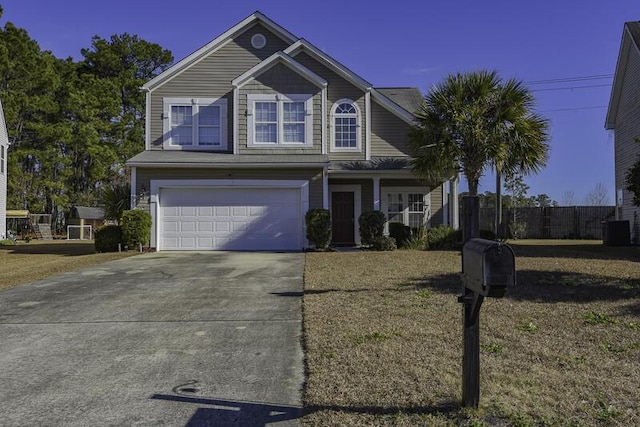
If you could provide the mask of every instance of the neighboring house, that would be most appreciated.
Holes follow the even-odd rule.
[[[449,207],[448,200],[457,201],[457,180],[437,182],[430,188],[415,178],[408,166],[407,132],[414,119],[412,113],[421,103],[421,94],[415,88],[377,88],[307,41],[297,37],[262,14],[256,12],[144,85],[146,92],[146,150],[130,159],[133,205],[140,209],[148,209],[153,219],[151,246],[160,250],[299,250],[307,246],[304,216],[310,208],[326,208],[331,210],[334,244],[354,245],[360,243],[358,217],[364,211],[382,210],[389,219],[415,227],[457,223],[450,218],[457,218],[457,206]]]
[[[640,138],[640,21],[624,23],[621,46],[616,67],[611,97],[606,119],[605,128],[614,131],[616,207],[616,218],[620,220],[628,220],[633,228],[639,227],[640,208],[633,205],[633,194],[626,190],[625,176],[630,167],[639,159],[640,151],[640,143],[635,142],[635,138]]]
[[[8,173],[7,169],[8,141],[8,135],[1,100],[0,103],[0,240],[7,237],[6,217],[7,199],[7,180]]]
[[[86,238],[91,238],[96,228],[102,226],[105,221],[105,212],[103,208],[92,207],[74,206],[71,211],[66,225],[72,226],[68,231],[68,238],[77,238],[82,240]]]

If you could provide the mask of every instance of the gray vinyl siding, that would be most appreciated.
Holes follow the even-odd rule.
[[[294,154],[321,154],[322,150],[321,139],[321,132],[322,102],[321,89],[296,72],[282,64],[278,64],[249,82],[239,90],[238,109],[238,130],[239,154],[277,154],[281,153]],[[288,147],[284,148],[255,148],[247,146],[247,95],[264,94],[308,94],[313,95],[313,146],[297,148]]]
[[[387,157],[406,156],[410,155],[407,136],[410,125],[405,121],[387,110],[372,100],[371,105],[371,157]]]
[[[634,224],[634,215],[640,215],[640,208],[633,206],[633,193],[626,190],[625,176],[629,168],[638,160],[640,153],[640,144],[635,142],[635,138],[640,137],[640,53],[633,46],[629,51],[629,56],[626,69],[624,74],[620,99],[614,127],[615,131],[615,179],[616,193],[618,189],[623,189],[623,205],[619,212],[621,220],[629,220],[632,228]],[[635,220],[640,221],[640,217]]]
[[[294,57],[295,60],[323,78],[328,82],[327,91],[327,97],[326,122],[327,150],[331,160],[365,160],[365,149],[366,127],[365,122],[366,116],[365,99],[365,95],[363,91],[345,79],[304,52],[301,52]],[[353,101],[359,106],[361,117],[360,123],[361,127],[361,152],[331,152],[331,112],[332,108],[336,102],[345,98]]]
[[[276,52],[287,48],[288,44],[260,24],[256,24],[201,61],[191,66],[155,90],[151,94],[151,113],[150,128],[152,149],[162,149],[163,135],[163,124],[162,120],[163,106],[163,98],[170,97],[199,98],[227,98],[228,134],[227,140],[229,151],[232,151],[233,113],[233,107],[232,80]],[[252,47],[250,41],[252,36],[260,32],[268,39],[265,47],[259,50]]]
[[[329,181],[329,187],[331,188],[332,185],[360,185],[361,191],[361,212],[372,211],[374,207],[373,192],[373,181],[370,179],[333,179]]]
[[[323,192],[322,169],[211,169],[189,168],[178,169],[158,168],[144,168],[136,168],[137,174],[136,187],[136,194],[138,194],[142,188],[150,189],[151,180],[185,180],[220,179],[283,180],[309,180],[309,196],[310,208],[323,208]],[[138,207],[143,208],[142,204]]]

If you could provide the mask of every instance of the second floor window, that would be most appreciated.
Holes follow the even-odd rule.
[[[358,107],[352,100],[344,99],[337,102],[332,109],[332,151],[360,151],[360,120]]]
[[[226,100],[202,98],[197,99],[165,98],[164,103],[164,134],[165,148],[176,149],[222,150],[227,148],[226,122],[227,118],[226,111]]]
[[[312,117],[313,99],[311,95],[247,95],[247,122],[248,146],[289,146],[312,145]]]

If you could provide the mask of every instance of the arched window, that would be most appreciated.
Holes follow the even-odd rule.
[[[334,104],[332,111],[332,151],[356,151],[360,150],[360,115],[358,106],[352,101],[348,99],[343,99]]]

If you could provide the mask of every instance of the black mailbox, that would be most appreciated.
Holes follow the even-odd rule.
[[[515,285],[515,259],[513,250],[510,246],[494,241],[474,237],[464,244],[462,252],[462,274],[464,286],[484,297],[503,297],[507,288]]]

